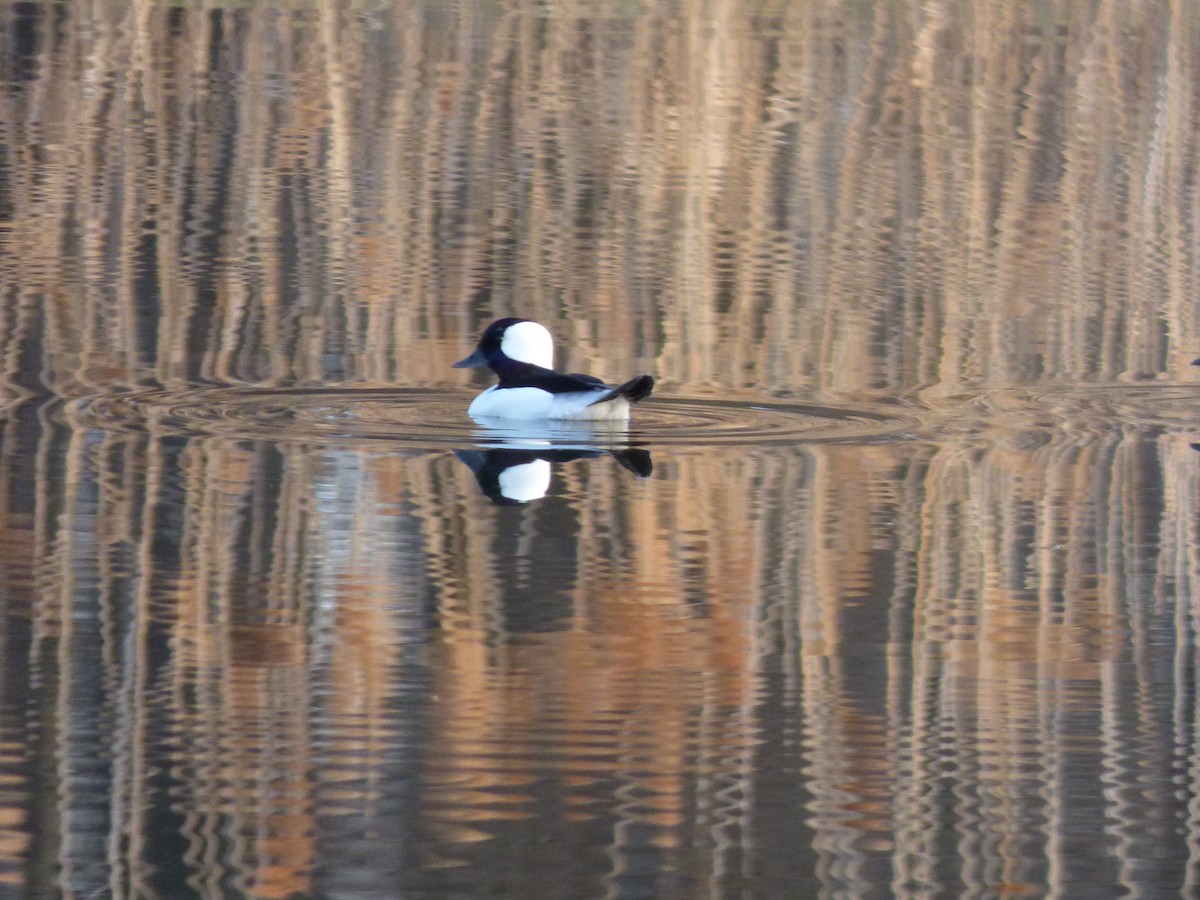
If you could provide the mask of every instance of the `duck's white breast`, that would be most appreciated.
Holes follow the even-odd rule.
[[[477,396],[468,407],[468,414],[473,417],[490,417],[512,419],[565,419],[614,421],[628,419],[630,406],[622,397],[596,405],[595,400],[607,389],[555,394],[534,387],[504,388],[493,386]]]
[[[473,417],[524,418],[547,418],[554,395],[538,388],[503,388],[492,386],[480,394],[473,400],[468,409],[468,414]]]

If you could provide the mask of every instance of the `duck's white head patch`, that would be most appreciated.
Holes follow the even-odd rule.
[[[505,329],[501,343],[501,350],[508,358],[549,369],[553,368],[553,342],[550,332],[540,324],[530,321],[523,321],[510,326]]]

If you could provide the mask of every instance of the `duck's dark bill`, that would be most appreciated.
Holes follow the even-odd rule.
[[[453,368],[463,368],[476,367],[486,365],[486,360],[482,352],[477,348],[472,354],[465,358],[452,364]]]

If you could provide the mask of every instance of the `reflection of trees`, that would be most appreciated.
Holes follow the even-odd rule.
[[[562,474],[579,505],[551,501],[524,509],[492,508],[467,470],[447,455],[406,458],[377,450],[106,433],[77,424],[14,420],[4,441],[2,533],[34,559],[2,567],[14,593],[4,611],[31,634],[31,680],[22,679],[12,701],[32,693],[47,714],[29,729],[8,709],[17,735],[54,765],[35,788],[8,790],[13,822],[28,816],[31,796],[57,798],[41,818],[22,822],[6,845],[13,865],[29,852],[84,893],[109,881],[154,889],[188,878],[211,893],[234,881],[277,896],[312,889],[313,865],[320,858],[322,889],[351,889],[358,877],[415,876],[432,852],[451,856],[484,835],[530,818],[530,779],[562,778],[563,827],[585,812],[640,854],[644,822],[665,830],[691,823],[687,809],[705,795],[698,774],[734,790],[744,771],[714,772],[748,750],[746,621],[755,534],[744,529],[717,544],[702,523],[737,505],[740,477],[678,518],[686,539],[667,528],[679,490],[696,488],[695,476],[663,485],[642,519],[628,517],[629,475],[610,459],[566,465]],[[717,797],[716,819],[737,819],[737,805]],[[532,542],[551,545],[544,558],[513,555]],[[613,810],[612,778],[634,798]],[[179,871],[157,868],[165,853]]]
[[[103,2],[61,10],[10,3],[0,12],[10,43],[0,74],[19,85],[0,101],[6,131],[2,343],[9,389],[30,383],[37,359],[54,389],[67,392],[113,383],[181,385],[197,378],[238,381],[437,381],[483,319],[515,311],[553,323],[578,369],[628,368],[627,352],[682,383],[855,391],[1061,376],[1143,377],[1175,369],[1174,347],[1196,341],[1191,229],[1196,18],[1182,1],[1135,12],[1122,4],[925,3],[851,7],[801,3],[747,14],[745,4],[712,1],[671,16],[616,14],[591,20],[469,3],[449,14],[440,3],[367,14],[354,6],[200,8]]]
[[[13,400],[0,440],[0,599],[7,656],[0,728],[3,870],[86,894],[168,882],[156,846],[211,895],[245,882],[275,895],[320,886],[350,894],[363,871],[436,881],[439,866],[525,850],[516,871],[591,879],[630,877],[635,857],[730,888],[766,875],[847,895],[931,882],[953,895],[1053,881],[1068,896],[1097,858],[1117,880],[1164,852],[1168,880],[1200,846],[1200,828],[1173,792],[1195,793],[1195,454],[1158,434],[964,428],[935,445],[826,446],[786,452],[680,454],[637,488],[608,462],[564,466],[565,501],[492,511],[454,460],[361,449],[108,434]],[[977,384],[1172,374],[1178,346],[1195,346],[1196,17],[1190,4],[759,4],[684,4],[676,14],[583,18],[474,4],[367,11],[355,5],[207,7],[99,2],[0,7],[0,241],[0,368],[6,396],[227,381],[436,383],[489,316],[516,311],[554,324],[575,369],[628,371],[626,352],[682,384],[804,390],[961,392]],[[311,873],[325,839],[353,844],[361,858]],[[540,826],[582,855],[534,859]],[[543,570],[515,567],[539,541],[555,546]],[[795,857],[759,855],[792,837]],[[1105,852],[1072,857],[1082,834]]]
[[[1150,855],[1182,870],[1185,838],[1173,838],[1178,777],[1195,782],[1190,683],[1195,679],[1194,533],[1195,451],[1159,436],[1116,430],[1090,441],[997,429],[936,444],[818,445],[801,452],[685,453],[664,460],[659,477],[636,483],[610,459],[574,461],[559,470],[566,495],[523,507],[494,507],[451,455],[397,456],[383,448],[129,436],[62,424],[53,409],[30,407],[10,419],[0,444],[3,617],[9,666],[0,714],[0,738],[26,755],[0,757],[7,814],[0,864],[54,868],[82,893],[109,881],[152,887],[185,876],[215,892],[232,878],[263,893],[347,889],[382,872],[413,886],[436,886],[447,862],[547,879],[620,880],[646,868],[704,873],[726,886],[769,877],[855,894],[911,878],[958,894],[1048,879],[1065,893],[1094,874],[1094,861],[1072,853],[1075,840],[1100,841],[1116,876],[1133,878]],[[578,853],[527,856],[547,828]],[[786,860],[767,849],[798,841]]]

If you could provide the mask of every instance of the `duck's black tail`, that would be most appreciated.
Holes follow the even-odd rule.
[[[654,385],[654,378],[648,374],[641,374],[614,388],[606,395],[595,402],[600,403],[606,402],[621,397],[625,398],[629,403],[637,403],[650,395]]]

